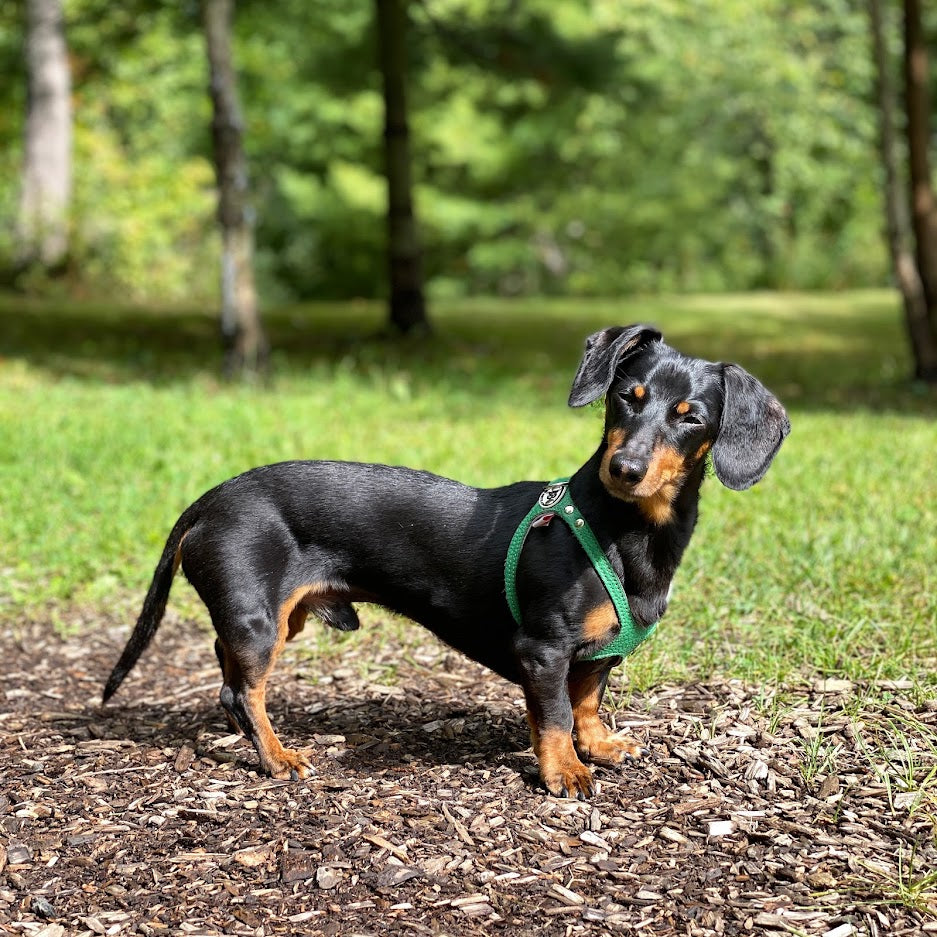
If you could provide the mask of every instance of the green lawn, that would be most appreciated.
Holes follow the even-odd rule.
[[[678,576],[673,603],[655,641],[632,662],[631,673],[638,685],[718,674],[774,684],[823,675],[857,679],[910,678],[930,694],[937,668],[937,395],[906,383],[908,363],[896,299],[886,292],[833,295],[758,295],[610,301],[473,301],[435,308],[437,338],[413,343],[375,341],[383,311],[372,304],[315,305],[276,310],[268,319],[275,351],[273,378],[263,387],[228,386],[218,381],[214,320],[198,312],[30,302],[0,296],[0,617],[9,622],[25,614],[67,624],[73,610],[119,609],[131,618],[177,513],[206,488],[253,465],[292,458],[337,458],[409,464],[483,486],[570,473],[591,453],[601,434],[601,410],[569,411],[564,403],[585,334],[608,324],[650,320],[684,351],[745,365],[774,389],[789,408],[793,431],[764,482],[747,493],[729,492],[713,478],[705,484],[701,524]],[[173,600],[194,611],[192,591],[177,584]],[[363,634],[340,639],[349,643],[380,639]]]

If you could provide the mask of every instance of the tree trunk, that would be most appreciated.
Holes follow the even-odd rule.
[[[18,231],[19,262],[23,265],[38,263],[48,270],[59,268],[65,262],[68,246],[68,209],[71,187],[71,81],[65,38],[62,0],[26,0],[27,111],[25,128],[24,161]]]
[[[911,222],[915,237],[917,266],[921,277],[932,325],[937,324],[937,204],[932,183],[928,150],[930,142],[929,84],[927,46],[922,21],[920,0],[904,0],[904,56],[905,102],[907,118],[907,137],[911,194]]]
[[[376,0],[379,54],[385,107],[385,128],[384,132],[385,166],[388,190],[388,210],[387,217],[390,294],[390,325],[402,333],[429,330],[423,291],[422,256],[412,200],[411,165],[405,88],[406,68],[407,0]]]
[[[249,376],[265,369],[268,348],[259,313],[253,266],[254,243],[253,230],[253,213],[249,203],[247,165],[242,143],[243,125],[238,98],[231,49],[231,34],[234,0],[202,0],[203,21],[210,72],[210,90],[213,108],[212,130],[214,162],[218,189],[218,215],[222,239],[221,292],[221,327],[226,356],[225,373],[230,376],[238,374]]]
[[[937,343],[929,318],[924,286],[915,258],[910,247],[911,233],[903,188],[898,170],[895,125],[895,101],[884,38],[880,0],[869,0],[870,24],[876,75],[876,92],[878,103],[880,155],[885,177],[884,197],[887,238],[894,273],[903,301],[905,323],[915,363],[915,378],[931,381],[937,380]]]

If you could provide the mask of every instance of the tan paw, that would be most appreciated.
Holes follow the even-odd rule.
[[[554,795],[560,797],[566,797],[584,800],[592,796],[594,792],[594,786],[591,771],[578,760],[568,761],[560,765],[552,766],[548,770],[541,769],[541,777],[548,790]]]
[[[266,771],[272,778],[287,780],[300,780],[309,777],[313,772],[312,764],[304,753],[298,750],[283,748],[277,755],[264,765]]]
[[[617,765],[627,761],[637,761],[650,754],[649,750],[633,739],[627,736],[614,734],[606,730],[607,734],[603,737],[590,736],[586,738],[579,737],[577,747],[581,756],[594,763],[608,765]]]

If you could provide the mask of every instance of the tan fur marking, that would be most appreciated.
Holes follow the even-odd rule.
[[[295,588],[281,605],[278,616],[277,627],[278,639],[271,658],[271,666],[287,641],[292,639],[304,626],[308,610],[300,603],[315,598],[320,598],[328,594],[330,590],[329,585],[322,583],[309,583]]]
[[[657,526],[664,526],[672,521],[674,516],[673,501],[676,493],[672,486],[667,486],[666,490],[662,488],[652,496],[642,499],[637,502],[640,511],[649,522]]]
[[[587,612],[584,618],[582,629],[582,637],[584,641],[607,641],[611,633],[618,629],[618,620],[613,606],[609,600],[601,605]]]
[[[244,696],[250,720],[255,734],[253,740],[258,752],[262,766],[274,778],[289,779],[294,771],[301,779],[307,777],[312,769],[307,757],[297,750],[284,748],[274,731],[268,717],[265,704],[266,676],[255,686],[250,688]]]
[[[710,441],[705,441],[699,448],[694,455],[694,462],[697,462],[705,456],[711,448],[712,444]]]
[[[611,476],[609,469],[610,460],[626,441],[626,434],[622,429],[614,428],[607,433],[605,451],[600,462],[599,473],[600,480],[610,494],[623,500],[636,503],[646,519],[659,527],[671,522],[673,518],[673,501],[687,473],[687,465],[680,453],[666,445],[654,448],[646,476],[634,488],[623,487],[621,482]]]
[[[633,391],[634,396],[639,400],[644,398],[646,394],[646,388],[642,385],[636,385]]]
[[[591,795],[593,788],[591,772],[579,759],[575,751],[570,733],[558,728],[535,729],[532,732],[535,753],[538,759],[541,777],[551,793],[560,796],[565,792],[567,796],[574,797]]]
[[[652,453],[647,472],[639,484],[634,487],[633,494],[636,498],[649,497],[658,491],[661,486],[682,478],[685,471],[685,462],[683,456],[676,450],[668,446],[656,446]]]
[[[174,556],[173,569],[173,576],[177,573],[182,561],[182,555],[181,553],[183,544],[189,532],[188,529],[182,536]]]
[[[574,725],[576,736],[576,748],[580,755],[596,763],[609,764],[618,764],[627,758],[639,758],[643,753],[643,747],[630,738],[612,733],[604,724],[598,714],[602,671],[590,673],[579,679],[571,676],[569,682],[569,694],[573,709]]]
[[[669,523],[673,518],[673,501],[686,475],[686,465],[683,456],[673,448],[665,446],[657,446],[653,452],[647,473],[640,483],[632,489],[631,495],[646,518],[652,523],[659,526]]]
[[[676,412],[681,415],[684,415],[689,412],[690,408],[690,404],[686,401],[680,401],[676,406]]]
[[[602,670],[585,674],[581,679],[571,675],[568,681],[569,695],[573,710],[574,724],[580,751],[589,751],[589,742],[598,739],[604,739],[609,732],[598,717],[599,699],[599,688],[601,684]]]
[[[275,778],[287,779],[295,775],[301,778],[307,777],[311,771],[311,764],[304,754],[296,750],[284,748],[272,727],[265,705],[267,681],[277,659],[287,640],[291,639],[304,626],[307,610],[302,603],[314,598],[327,595],[330,589],[326,584],[310,583],[295,588],[281,604],[277,619],[277,639],[263,672],[241,674],[237,680],[244,679],[248,686],[243,698],[262,768]],[[233,657],[223,645],[226,682],[230,682],[229,671]]]
[[[614,428],[608,431],[606,439],[606,448],[600,463],[599,476],[602,483],[611,493],[615,494],[614,488],[616,483],[610,474],[609,467],[610,461],[615,454],[625,443],[627,436],[626,432],[619,428]]]

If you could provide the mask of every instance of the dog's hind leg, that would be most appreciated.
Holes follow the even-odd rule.
[[[224,621],[215,621],[223,659],[224,683],[219,697],[228,716],[236,723],[255,747],[263,770],[275,779],[306,778],[312,770],[309,760],[301,751],[284,748],[273,729],[266,710],[266,686],[275,662],[289,634],[291,608],[284,605],[276,621],[260,610],[234,617],[227,613]]]
[[[220,638],[216,638],[214,645],[214,650],[222,672],[223,684],[229,683],[227,677],[229,666],[226,660],[226,653]],[[226,718],[232,730],[236,733],[244,735],[244,732],[239,722],[233,714],[224,703],[224,699],[222,699],[223,706]]]

